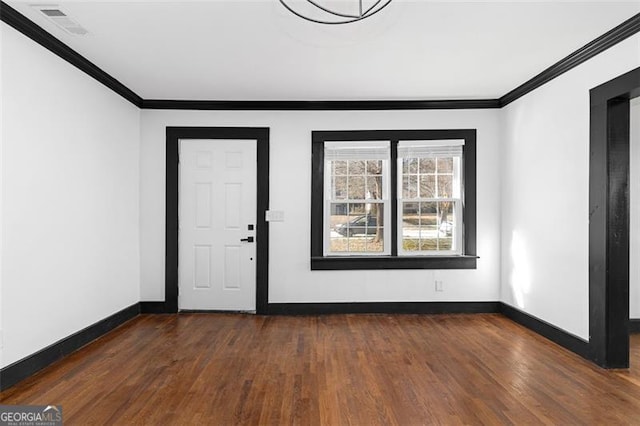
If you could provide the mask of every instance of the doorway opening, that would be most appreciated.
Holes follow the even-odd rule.
[[[630,152],[630,100],[640,95],[640,67],[590,90],[590,170],[589,193],[589,310],[590,354],[593,361],[604,368],[629,368],[629,288],[630,196],[629,192]]]

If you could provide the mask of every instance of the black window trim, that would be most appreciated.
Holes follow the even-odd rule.
[[[439,130],[355,130],[333,131],[312,131],[312,168],[311,191],[311,270],[414,269],[477,269],[476,233],[476,129],[441,129]],[[397,226],[393,226],[391,234],[392,255],[378,256],[323,256],[324,202],[324,142],[333,141],[366,141],[379,140],[391,142],[390,190],[391,212],[391,223],[396,223],[397,209],[397,172],[396,168],[397,152],[397,142],[401,140],[441,140],[444,139],[464,139],[463,156],[463,183],[464,187],[463,214],[463,255],[405,256],[397,256]]]

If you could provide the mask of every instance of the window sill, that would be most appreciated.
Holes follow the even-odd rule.
[[[396,257],[386,256],[341,256],[311,257],[311,270],[363,270],[386,269],[476,269],[478,256],[474,255],[455,255],[453,256],[431,256],[427,257],[423,256],[400,256]]]

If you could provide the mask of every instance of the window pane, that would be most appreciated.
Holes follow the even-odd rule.
[[[420,175],[420,198],[436,198],[436,190],[435,175],[431,174],[432,175]]]
[[[449,251],[453,249],[453,241],[452,237],[448,237],[446,238],[439,238],[438,243],[438,250],[441,251]]]
[[[330,218],[329,222],[330,232],[330,251],[335,252],[343,252],[348,251],[348,246],[345,244],[341,244],[340,240],[341,234],[345,231],[341,228],[343,223],[348,222],[349,205],[346,203],[332,203],[330,207]]]
[[[439,202],[438,229],[438,235],[439,239],[438,244],[438,250],[451,250],[455,249],[454,244],[454,236],[457,232],[456,228],[457,224],[455,218],[454,209],[455,203],[451,202]]]
[[[376,199],[382,199],[382,175],[379,176],[368,176],[366,179],[367,187],[366,189],[367,193],[367,198]]]
[[[413,251],[418,250],[420,237],[420,224],[419,203],[403,203],[402,210],[403,214],[402,221],[403,219],[402,243],[404,251]]]
[[[439,202],[438,210],[439,210],[439,218],[438,224],[439,226],[446,222],[453,223],[454,217],[453,208],[455,203],[451,202]]]
[[[347,173],[347,161],[338,160],[334,160],[333,162],[332,160],[332,174],[337,175],[346,175]]]
[[[341,223],[345,219],[348,214],[348,203],[332,203],[331,206],[331,225],[332,229],[337,223]]]
[[[406,174],[414,174],[418,173],[419,169],[419,165],[418,160],[417,158],[403,158],[403,173]]]
[[[417,175],[404,175],[403,178],[403,198],[417,198]]]
[[[437,250],[438,229],[437,224],[438,202],[426,202],[420,203],[421,221],[422,233],[419,248],[420,251],[433,250]]]
[[[350,160],[348,166],[348,173],[351,175],[364,175],[365,171],[365,165],[366,161],[362,160]]]
[[[451,173],[453,170],[453,158],[449,157],[450,158],[438,158],[437,161],[438,173]]]
[[[438,198],[449,198],[453,196],[452,185],[452,175],[438,175],[438,195],[437,193]]]
[[[418,159],[416,158],[410,158],[409,161],[408,168],[408,172],[411,173],[418,173]]]
[[[353,217],[360,216],[365,214],[365,204],[363,203],[350,203],[349,205],[348,214]]]
[[[437,225],[437,220],[438,204],[440,203],[434,202],[425,202],[421,203],[420,202],[421,222],[424,225]]]
[[[342,253],[349,252],[367,253],[384,251],[384,240],[383,235],[384,227],[383,212],[384,210],[383,203],[352,203],[348,205],[344,204],[332,204],[330,224],[330,252]]]
[[[421,159],[420,160],[420,173],[435,173],[436,171],[436,160],[433,158],[423,158]]]
[[[367,163],[367,174],[372,175],[381,175],[382,173],[382,160],[368,160]]]
[[[346,199],[348,194],[347,191],[347,176],[332,176],[332,199]]]
[[[348,198],[353,200],[358,199],[362,200],[365,199],[365,178],[362,176],[349,176],[348,185]]]

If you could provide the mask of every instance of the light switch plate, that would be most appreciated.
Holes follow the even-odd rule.
[[[267,212],[266,210],[266,215],[265,220],[269,222],[284,222],[284,211],[268,210]]]

